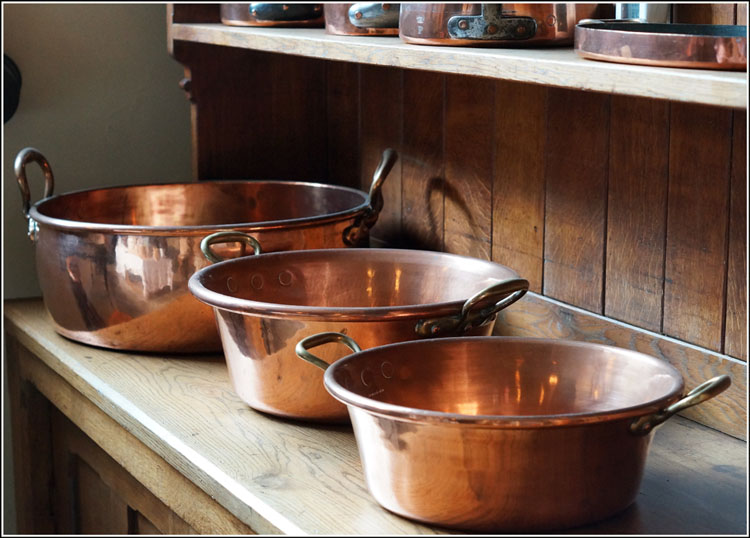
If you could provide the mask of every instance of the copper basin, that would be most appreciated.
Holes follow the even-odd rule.
[[[368,230],[375,223],[383,203],[381,185],[397,156],[387,149],[375,174],[369,194],[352,188],[312,183],[277,181],[213,181],[190,183],[127,186],[79,191],[52,197],[54,180],[48,161],[34,148],[25,148],[16,158],[16,170],[31,238],[35,245],[37,274],[44,301],[60,334],[79,342],[109,348],[155,352],[193,352],[220,351],[221,344],[211,309],[190,295],[187,284],[192,273],[209,264],[201,252],[200,242],[209,233],[225,230],[248,231],[263,242],[265,251],[347,247],[368,244]],[[45,198],[31,206],[25,168],[29,162],[38,162],[46,174]],[[243,248],[236,243],[217,247],[224,256],[243,255]]]
[[[358,352],[329,365],[323,378],[326,389],[349,408],[368,488],[382,507],[409,518],[453,528],[489,532],[512,532],[562,529],[597,521],[623,510],[636,499],[654,428],[676,412],[717,395],[731,384],[727,375],[711,379],[682,398],[684,380],[672,365],[638,352],[598,344],[544,339],[493,337],[433,339],[394,344]],[[304,339],[297,348],[301,356],[309,354],[309,347],[341,339],[356,349],[356,345],[343,335],[327,334]]]
[[[189,288],[196,297],[214,308],[231,379],[237,394],[253,409],[289,418],[331,422],[348,420],[346,408],[325,392],[320,369],[297,359],[294,347],[301,338],[325,331],[343,332],[357,339],[363,347],[371,347],[423,337],[460,334],[487,335],[492,331],[497,311],[510,305],[527,291],[528,283],[510,269],[497,263],[438,252],[390,249],[325,249],[321,250],[279,252],[228,260],[200,270],[190,279]],[[331,346],[323,356],[330,363],[345,354],[342,349]]]

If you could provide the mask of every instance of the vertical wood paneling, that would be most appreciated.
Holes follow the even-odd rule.
[[[548,120],[546,154],[545,247],[544,274],[544,294],[594,312],[602,313],[603,276],[607,183],[607,165],[610,97],[606,95],[568,90],[550,89],[547,113]]]
[[[498,81],[496,85],[495,116],[495,152],[493,198],[493,218],[492,259],[512,268],[529,281],[530,291],[541,292],[543,267],[544,211],[544,167],[547,91],[546,87],[526,85],[514,82]]]
[[[748,21],[747,15],[748,7],[746,3],[742,2],[736,4],[736,9],[735,24],[740,25],[747,25]]]
[[[493,159],[494,81],[473,77],[446,75],[445,122],[445,251],[486,259],[491,259],[492,177]]]
[[[430,72],[406,70],[404,74],[403,143],[401,156],[402,164],[402,229],[403,235],[399,244],[406,247],[433,250],[443,250],[444,195],[443,190],[443,125],[444,75]]]
[[[605,315],[657,332],[661,330],[664,268],[664,250],[668,177],[669,121],[669,102],[617,96],[612,96],[611,108],[609,163],[605,306]]]
[[[339,185],[360,188],[359,137],[359,66],[353,63],[328,61],[326,65],[327,89],[327,128],[328,182]]]
[[[746,111],[734,111],[733,140],[730,194],[730,216],[727,289],[724,353],[747,360],[747,237],[746,231],[747,221],[747,174],[746,167],[747,151],[746,128]]]
[[[402,71],[380,66],[360,65],[360,117],[361,165],[360,176],[362,189],[368,191],[372,180],[372,176],[386,148],[391,147],[400,154],[401,150],[402,115]],[[371,232],[374,238],[390,242],[399,237],[401,230],[401,159],[399,158],[383,185],[384,206],[377,223]]]
[[[675,3],[673,6],[673,22],[681,23],[702,24],[735,24],[735,4],[731,3],[716,3],[712,4],[692,3]]]
[[[721,350],[722,327],[726,270],[727,235],[731,137],[731,110],[672,102],[669,159],[670,170],[665,275],[664,320],[663,333],[715,350]]]

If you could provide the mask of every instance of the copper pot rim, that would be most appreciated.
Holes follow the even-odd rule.
[[[684,389],[684,382],[681,374],[669,363],[637,351],[596,343],[544,338],[489,336],[445,337],[437,339],[425,339],[387,344],[348,355],[332,363],[324,372],[324,385],[328,392],[335,398],[346,405],[379,417],[400,422],[493,429],[509,429],[516,430],[584,426],[644,416],[657,412],[678,400]],[[486,342],[554,345],[613,351],[631,356],[635,360],[658,364],[674,382],[672,389],[660,397],[632,406],[603,411],[541,415],[471,415],[414,408],[378,401],[348,390],[334,379],[336,370],[369,354],[381,353],[385,350],[396,353],[437,342],[444,346],[454,342]]]
[[[148,183],[76,190],[45,198],[32,205],[28,216],[41,225],[70,232],[88,232],[111,233],[125,235],[150,235],[181,236],[198,235],[202,237],[214,231],[229,230],[240,230],[248,232],[256,232],[262,230],[300,228],[348,219],[366,210],[370,203],[369,195],[361,190],[349,187],[315,182],[272,180],[210,180],[197,182]],[[44,206],[57,200],[76,195],[107,191],[172,187],[177,188],[210,185],[262,184],[270,185],[299,186],[305,188],[321,188],[333,191],[343,191],[362,196],[362,202],[354,207],[340,211],[311,216],[280,220],[233,223],[214,223],[198,225],[174,226],[137,225],[90,222],[54,217],[43,214]]]
[[[253,315],[317,321],[391,321],[429,316],[449,315],[458,313],[468,297],[460,300],[421,304],[356,307],[335,307],[296,305],[258,301],[239,298],[209,289],[203,282],[211,273],[235,266],[239,268],[249,265],[261,264],[272,258],[290,259],[303,258],[311,252],[320,256],[337,256],[343,258],[359,259],[363,256],[380,257],[387,260],[390,256],[427,255],[447,260],[462,261],[491,269],[497,273],[503,271],[504,277],[497,276],[498,282],[504,278],[519,277],[515,271],[499,263],[443,252],[388,248],[333,248],[327,249],[279,251],[227,260],[202,268],[192,275],[188,282],[189,289],[197,299],[215,308],[243,315]]]

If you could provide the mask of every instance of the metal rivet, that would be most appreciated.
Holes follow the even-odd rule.
[[[498,31],[498,27],[492,24],[490,24],[487,28],[487,32],[490,34],[494,34]]]
[[[279,283],[283,286],[287,286],[291,285],[293,278],[293,276],[291,272],[287,270],[280,272],[278,276]]]
[[[362,18],[362,13],[360,11],[356,11],[358,12],[355,12],[355,18],[358,20]]]
[[[524,26],[518,26],[516,29],[516,33],[520,35],[522,35],[526,33],[527,32],[527,28]]]
[[[384,378],[389,379],[392,377],[394,370],[392,363],[386,361],[381,364],[381,372]]]
[[[237,291],[238,287],[236,282],[233,277],[229,276],[231,277],[227,277],[226,284],[228,290],[233,293]]]
[[[467,20],[460,20],[458,23],[458,27],[463,30],[465,30],[468,28],[469,24]]]
[[[366,369],[362,370],[361,375],[361,380],[364,386],[370,386],[370,385],[372,381],[372,374],[370,370],[366,368]]]
[[[251,277],[251,285],[254,289],[258,290],[262,289],[263,285],[263,278],[260,274],[256,274]]]

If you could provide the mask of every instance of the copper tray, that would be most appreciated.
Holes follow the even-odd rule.
[[[577,24],[575,34],[575,50],[582,57],[596,60],[643,65],[728,70],[745,70],[747,65],[746,26],[735,25],[669,24],[606,20],[587,20]]]

